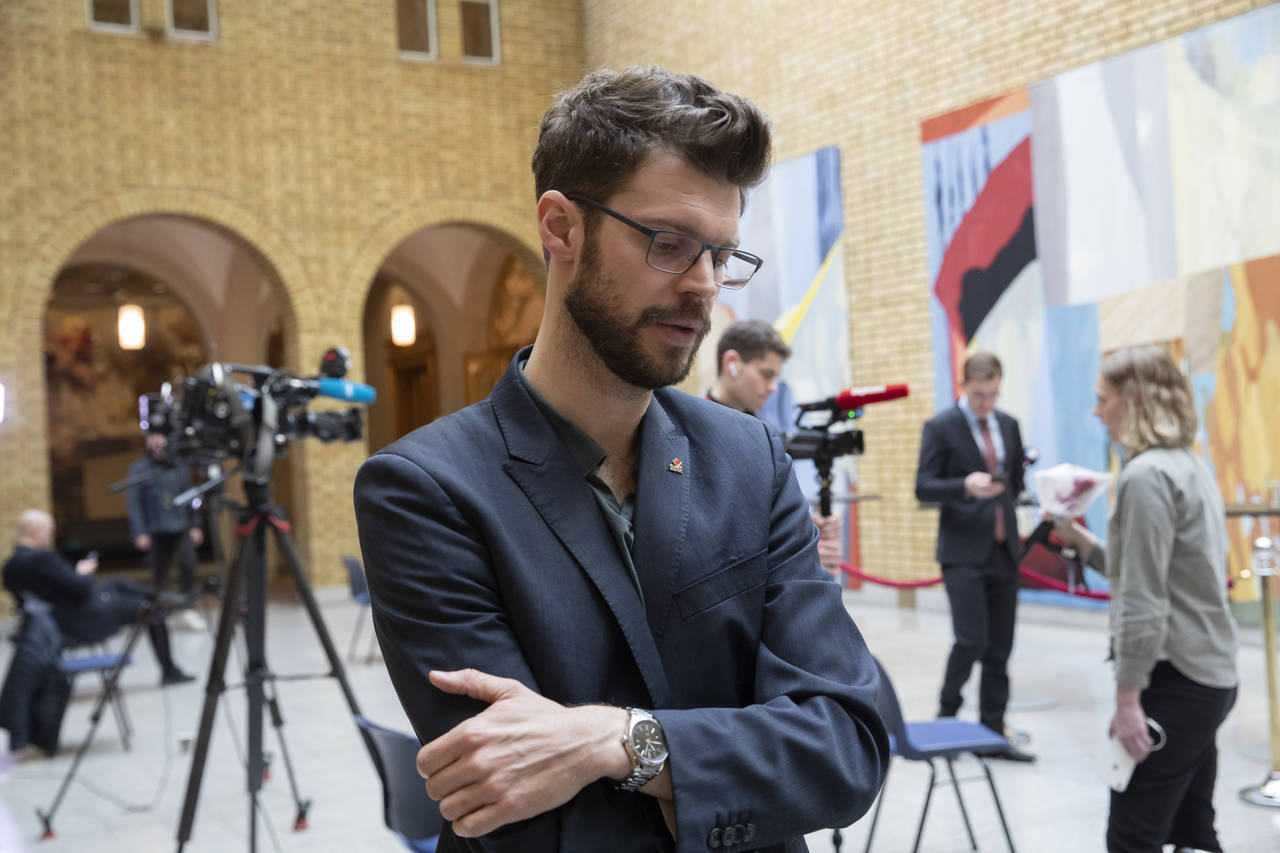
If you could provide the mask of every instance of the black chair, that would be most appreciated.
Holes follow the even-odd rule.
[[[361,731],[383,785],[384,801],[384,822],[400,839],[408,849],[420,853],[434,853],[444,822],[437,805],[426,793],[425,784],[416,767],[416,756],[421,745],[415,736],[383,727],[357,715],[355,719]]]
[[[978,849],[954,770],[953,760],[966,752],[975,755],[986,776],[1010,851],[1016,852],[989,766],[982,756],[1002,751],[1009,747],[1009,742],[1000,735],[977,723],[948,718],[912,723],[905,722],[899,701],[890,679],[878,658],[876,662],[881,680],[877,706],[890,736],[891,753],[908,760],[928,762],[930,769],[930,783],[923,806],[913,848],[913,853],[919,849],[923,829],[933,790],[938,783],[934,759],[940,758],[945,761],[973,851]],[[871,823],[865,850],[869,853],[887,785],[887,775]]]
[[[341,559],[348,574],[352,599],[360,607],[348,654],[348,660],[354,661],[357,642],[366,618],[370,611],[370,596],[363,567],[359,559],[350,555],[342,555]],[[367,662],[373,660],[377,641],[376,633],[371,631],[371,640],[365,658]]]

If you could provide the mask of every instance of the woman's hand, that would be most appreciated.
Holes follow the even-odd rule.
[[[1109,735],[1118,738],[1130,755],[1138,762],[1142,761],[1150,754],[1153,743],[1148,728],[1145,714],[1140,702],[1140,691],[1135,688],[1117,687],[1116,710],[1109,727]]]
[[[1060,540],[1077,551],[1081,559],[1086,559],[1093,549],[1099,545],[1100,541],[1088,530],[1070,517],[1060,517],[1041,512],[1042,519],[1054,521],[1053,533]]]

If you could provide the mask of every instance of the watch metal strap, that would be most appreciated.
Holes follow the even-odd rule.
[[[641,761],[632,748],[630,735],[636,718],[656,720],[652,715],[643,710],[635,708],[626,708],[629,714],[628,723],[621,737],[624,747],[634,763],[632,773],[625,779],[617,783],[617,789],[632,792],[637,791],[660,773],[665,762],[654,764],[647,764]]]

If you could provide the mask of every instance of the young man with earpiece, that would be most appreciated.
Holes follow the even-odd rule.
[[[770,324],[756,320],[742,320],[729,325],[717,344],[717,380],[706,395],[707,399],[755,416],[776,390],[783,365],[791,353],[790,347]],[[834,576],[839,570],[842,556],[842,523],[838,515],[823,516],[815,512],[812,517],[819,531],[818,554],[821,565]]]

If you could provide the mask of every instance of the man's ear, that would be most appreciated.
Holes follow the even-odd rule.
[[[539,198],[537,206],[537,219],[539,236],[543,246],[553,259],[573,263],[585,233],[584,223],[580,209],[559,191],[549,190]]]
[[[735,378],[739,375],[740,369],[740,355],[735,349],[727,349],[723,356],[723,367],[731,376]]]

